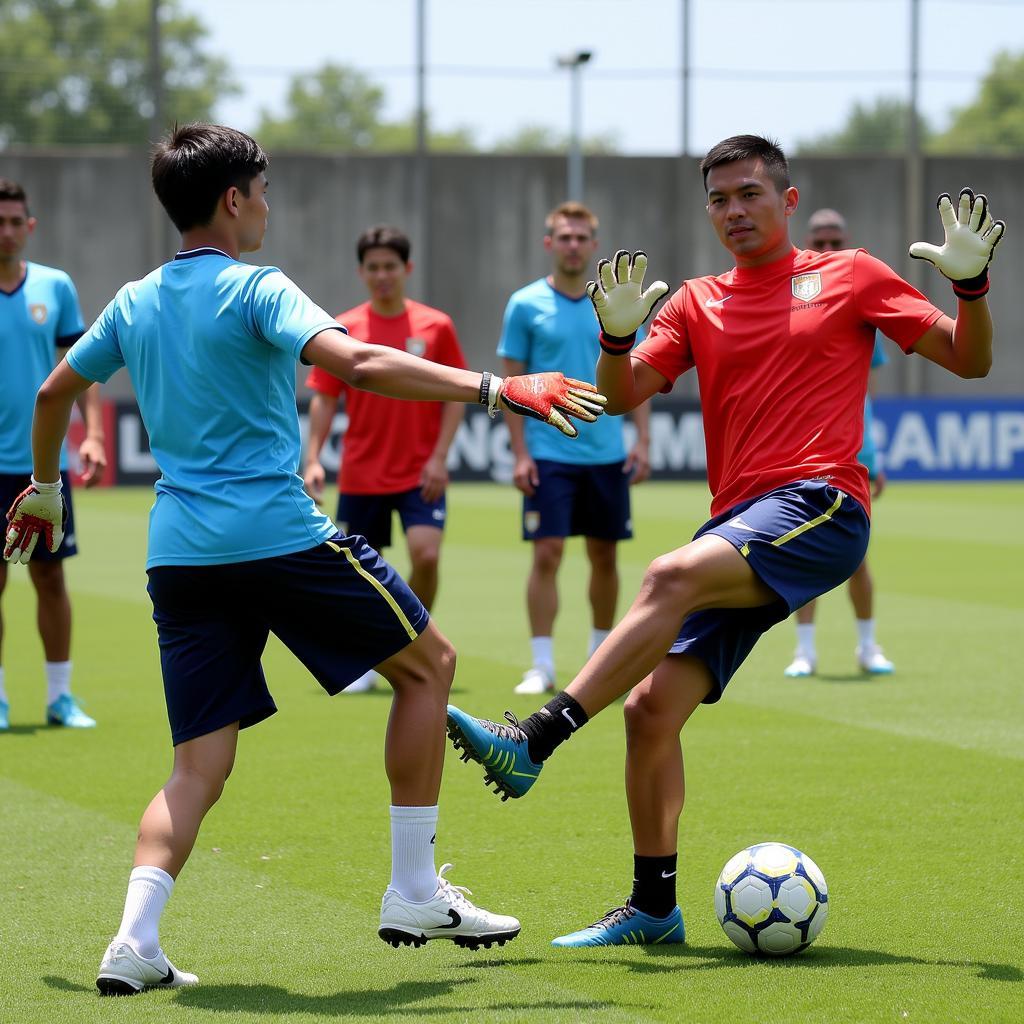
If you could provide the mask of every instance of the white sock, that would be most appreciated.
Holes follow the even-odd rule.
[[[424,902],[430,899],[438,889],[438,879],[434,857],[438,806],[390,806],[392,846],[392,871],[390,887],[412,902]]]
[[[868,652],[874,648],[876,644],[875,637],[875,620],[872,618],[863,620],[857,619],[857,628],[859,645],[864,652]]]
[[[611,631],[610,629],[599,629],[594,626],[591,631],[590,643],[588,653],[588,657],[592,656],[594,653]]]
[[[543,670],[553,679],[555,674],[553,651],[553,638],[549,636],[533,636],[531,640],[531,646],[533,666]]]
[[[148,959],[156,956],[160,948],[158,933],[160,917],[173,890],[174,881],[168,873],[156,867],[148,866],[134,867],[130,875],[123,918],[115,940],[127,943],[141,956]]]
[[[68,661],[57,662],[45,661],[45,671],[47,682],[47,705],[53,704],[60,697],[66,694],[70,694],[70,685],[72,662]]]
[[[802,653],[812,662],[816,660],[815,637],[815,624],[811,623],[805,624],[797,623],[796,627],[797,637],[797,645],[798,653]]]
[[[4,668],[0,665],[0,701],[7,703],[9,703],[4,683]]]

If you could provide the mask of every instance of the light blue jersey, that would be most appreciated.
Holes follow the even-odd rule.
[[[11,293],[0,290],[0,456],[0,474],[32,473],[31,429],[36,393],[57,362],[57,349],[72,345],[85,330],[75,286],[64,271],[27,261],[24,281]],[[66,448],[62,445],[59,467],[65,471],[68,467]]]
[[[499,356],[525,363],[527,372],[561,371],[565,376],[592,382],[600,352],[599,325],[588,295],[573,299],[555,290],[546,279],[542,278],[514,292],[506,306],[502,334],[497,351]],[[580,465],[603,464],[621,461],[626,457],[621,417],[602,416],[595,423],[580,423],[578,438],[568,438],[537,420],[525,420],[525,438],[530,457]]]
[[[161,476],[150,518],[148,566],[241,563],[313,548],[337,531],[305,492],[299,475],[300,441],[295,394],[295,365],[306,342],[320,331],[340,326],[276,268],[251,267],[215,249],[204,248],[182,253],[141,280],[124,286],[67,357],[72,368],[87,379],[104,381],[121,366],[127,366]]]
[[[869,475],[873,480],[877,473],[877,454],[873,431],[873,425],[872,404],[870,394],[865,398],[864,431],[862,447],[857,457],[859,462],[868,469]],[[870,367],[871,371],[887,364],[889,360],[884,350],[882,336],[876,332]]]

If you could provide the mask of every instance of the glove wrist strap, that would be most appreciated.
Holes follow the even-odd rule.
[[[486,407],[489,417],[493,419],[497,411],[503,379],[485,370],[482,374],[478,402]]]
[[[626,337],[611,337],[607,335],[602,331],[599,335],[599,339],[602,350],[611,355],[623,355],[628,353],[632,348],[636,339],[636,331]]]
[[[963,301],[974,301],[984,296],[989,290],[990,284],[987,266],[981,274],[969,279],[951,281],[952,288],[957,298]]]
[[[62,481],[59,477],[55,482],[50,483],[38,481],[33,475],[31,478],[31,484],[33,488],[41,494],[53,494],[60,493],[63,485]]]

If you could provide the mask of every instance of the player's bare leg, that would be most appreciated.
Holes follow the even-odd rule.
[[[649,858],[675,854],[678,843],[678,826],[685,795],[683,759],[680,733],[687,720],[712,689],[713,679],[705,663],[689,655],[670,655],[645,679],[630,691],[624,706],[626,733],[626,787],[635,853]]]
[[[777,600],[777,595],[763,583],[731,543],[714,535],[705,535],[681,548],[655,559],[648,568],[638,596],[627,613],[602,646],[565,690],[591,718],[657,668],[675,639],[686,615],[708,608],[744,608],[765,605]]]
[[[2,609],[0,609],[0,732],[7,731],[9,727],[9,704],[6,692],[2,657],[3,633],[3,622]],[[0,601],[6,588],[7,576],[7,562],[0,558]]]
[[[590,567],[590,575],[588,585],[588,597],[592,613],[592,622],[595,629],[609,631],[613,625],[619,590],[619,576],[617,564],[617,541],[589,537],[585,539],[586,552]]]
[[[857,622],[858,642],[855,655],[862,670],[874,675],[888,675],[894,672],[895,666],[885,655],[875,636],[875,622],[873,614],[873,581],[866,557],[848,581],[848,587],[850,598],[853,605]]]
[[[544,537],[533,541],[532,563],[527,583],[527,607],[531,638],[532,664],[514,690],[519,695],[535,695],[553,691],[555,687],[555,670],[553,648],[553,630],[559,607],[557,578],[564,554],[564,537]]]
[[[800,678],[814,675],[817,669],[817,657],[815,639],[815,622],[816,600],[811,600],[795,612],[797,644],[793,659],[783,672],[787,678]]]
[[[444,756],[444,733],[445,709],[456,666],[456,650],[431,621],[420,636],[397,654],[380,664],[377,669],[391,684],[394,695],[385,744],[385,767],[391,787],[392,804],[399,806],[429,806],[437,803]]]
[[[421,525],[411,527],[405,532],[410,561],[410,573],[407,583],[429,612],[432,608],[437,594],[439,580],[439,565],[443,531],[437,527]]]
[[[848,589],[851,602],[858,620],[865,620],[873,618],[873,582],[868,565],[866,557],[848,581]]]
[[[37,594],[37,626],[43,645],[46,660],[52,662],[67,662],[70,656],[71,622],[71,606],[61,562],[30,561],[28,565],[29,575]]]

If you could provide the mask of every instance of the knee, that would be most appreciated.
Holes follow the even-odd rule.
[[[430,693],[438,702],[447,703],[456,668],[457,656],[455,648],[446,638],[440,637],[428,655],[419,657],[389,674],[389,681],[396,692],[411,692]]]
[[[678,733],[669,717],[661,712],[656,701],[649,692],[634,689],[625,702],[623,711],[624,715],[627,746],[631,748],[637,745],[648,747],[667,738],[674,740]]]
[[[548,540],[535,542],[534,559],[533,563],[535,571],[543,575],[552,576],[556,574],[560,566],[563,552],[563,545],[561,541],[554,541]]]
[[[683,606],[692,598],[695,590],[691,572],[686,560],[678,557],[660,556],[652,561],[645,572],[642,587],[649,597],[670,603],[675,606]]]
[[[172,774],[172,782],[185,786],[191,791],[207,806],[212,806],[221,796],[227,779],[230,775],[233,767],[233,760],[225,764],[193,765],[176,765]]]
[[[37,592],[42,598],[53,599],[60,597],[64,592],[65,588],[63,571],[60,563],[30,563],[30,577]]]
[[[439,548],[434,546],[416,548],[410,551],[410,559],[414,573],[431,574],[438,572],[440,556]]]
[[[617,557],[615,544],[604,544],[590,548],[588,553],[592,571],[601,575],[611,575],[617,572]]]

